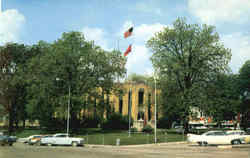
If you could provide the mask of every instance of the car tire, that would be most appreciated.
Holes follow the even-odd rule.
[[[14,144],[10,143],[7,145],[11,146]]]
[[[209,144],[205,141],[201,141],[203,142],[198,142],[199,146],[207,146]]]
[[[52,146],[52,144],[50,143],[48,143],[47,146]]]
[[[230,143],[233,145],[236,145],[241,144],[241,141],[239,140],[234,140]]]
[[[41,146],[41,141],[39,141],[35,144],[38,146]]]
[[[73,142],[71,143],[73,147],[77,147],[78,143],[77,145],[77,142]]]

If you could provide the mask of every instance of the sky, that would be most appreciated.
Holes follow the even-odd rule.
[[[150,59],[152,52],[146,46],[146,41],[155,35],[155,33],[161,31],[164,27],[169,26],[179,17],[185,17],[188,23],[195,24],[206,24],[215,26],[222,42],[226,48],[230,48],[232,52],[232,58],[229,65],[233,73],[237,73],[246,60],[250,60],[250,0],[150,0],[1,0],[0,25],[0,45],[3,45],[7,42],[14,42],[23,43],[29,45],[34,44],[41,40],[52,42],[60,38],[63,32],[78,31],[82,32],[87,40],[94,40],[96,45],[100,46],[106,50],[118,49],[124,53],[129,44],[132,44],[132,52],[127,56],[128,58],[126,65],[129,74],[134,73],[145,75],[151,75],[153,71],[152,65]],[[134,27],[133,35],[125,40],[122,35],[130,26]]]

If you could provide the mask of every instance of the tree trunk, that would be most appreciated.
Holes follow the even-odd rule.
[[[10,109],[9,110],[9,120],[8,131],[9,135],[11,135],[13,131],[13,125],[14,121],[13,116],[13,109],[10,101],[9,105]]]

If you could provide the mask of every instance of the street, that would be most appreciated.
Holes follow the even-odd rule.
[[[111,158],[115,157],[126,158],[172,158],[234,158],[238,157],[243,158],[250,158],[250,147],[246,146],[241,148],[219,148],[215,146],[202,147],[195,145],[181,144],[173,143],[169,143],[158,145],[149,145],[127,146],[118,146],[120,147],[112,146],[96,146],[74,147],[63,147],[55,146],[51,147],[43,146],[30,146],[26,144],[21,143],[17,143],[10,147],[8,146],[0,147],[0,158],[62,158]]]

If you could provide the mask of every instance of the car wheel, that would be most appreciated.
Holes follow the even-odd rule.
[[[207,146],[208,143],[205,141],[201,141],[203,142],[199,142],[197,143],[201,146]]]
[[[239,140],[234,140],[230,143],[233,145],[241,144],[241,141]]]
[[[77,146],[77,142],[72,142],[72,146],[75,147]]]
[[[52,146],[52,144],[50,143],[48,143],[47,146]]]
[[[38,141],[36,144],[36,145],[41,146],[41,141]]]
[[[10,143],[7,145],[11,146],[14,144]]]

